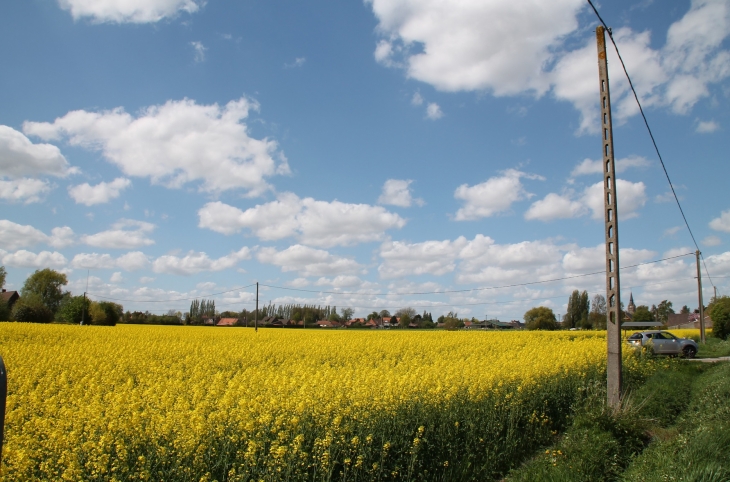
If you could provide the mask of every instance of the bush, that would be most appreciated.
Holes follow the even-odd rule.
[[[11,319],[18,321],[25,322],[48,323],[53,321],[54,316],[52,310],[45,305],[41,296],[34,293],[30,293],[18,299],[12,310]]]
[[[710,311],[710,316],[713,323],[713,327],[712,331],[715,336],[723,340],[727,339],[730,332],[730,297],[726,296],[722,296],[713,302]]]

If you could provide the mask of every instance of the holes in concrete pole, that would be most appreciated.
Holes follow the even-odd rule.
[[[610,277],[609,280],[609,289],[612,290],[614,289],[614,277]]]
[[[612,242],[611,242],[609,243],[608,244],[608,250],[610,254],[614,254],[614,246]]]
[[[604,128],[604,140],[608,141],[608,130]]]
[[[609,272],[613,273],[614,271],[614,261],[611,259],[609,259]]]
[[[613,211],[612,209],[608,209],[607,213],[608,221],[613,221]]]
[[[603,100],[603,108],[605,109],[607,106],[607,99],[604,95]]]
[[[607,195],[607,199],[606,199],[608,204],[611,205],[612,203],[612,199],[611,192],[608,192]]]
[[[616,313],[612,312],[609,314],[610,322],[613,324],[615,324],[615,314]]]
[[[604,117],[603,121],[604,125],[607,125],[607,115],[605,112],[604,114],[603,118]]]
[[[608,236],[609,238],[613,238],[613,226],[609,226],[608,231]]]
[[[614,307],[615,305],[615,295],[611,295],[609,299],[609,306]],[[613,313],[611,313],[611,317],[613,318]]]
[[[601,80],[601,92],[605,92],[605,80]]]
[[[607,160],[606,163],[606,172],[610,172],[610,166],[611,161],[609,160]]]
[[[605,156],[608,156],[609,154],[609,144],[606,143],[605,146]]]

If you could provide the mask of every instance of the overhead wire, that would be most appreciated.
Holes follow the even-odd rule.
[[[638,96],[617,45],[612,34],[612,30],[606,23],[591,0],[587,0],[599,20],[607,32],[616,52],[635,99],[657,155],[670,187],[672,193],[689,233],[696,248],[700,253],[705,271],[712,286],[715,286],[711,276],[710,275],[704,258],[688,222],[668,173],[668,172],[649,124]]]

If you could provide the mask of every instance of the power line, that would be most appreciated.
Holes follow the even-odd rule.
[[[679,210],[695,246],[697,250],[701,252],[697,242],[690,227],[670,178],[649,124],[638,96],[616,43],[612,35],[612,29],[608,27],[591,0],[587,0],[601,23],[605,28],[613,45],[638,106],[648,132],[662,167]],[[702,256],[702,262],[709,280],[714,288],[714,284],[707,268],[704,256]]]

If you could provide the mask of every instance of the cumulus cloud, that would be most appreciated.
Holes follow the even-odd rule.
[[[8,250],[15,250],[22,247],[29,247],[40,243],[44,243],[55,248],[63,248],[75,243],[75,236],[71,228],[67,227],[61,227],[53,228],[50,236],[37,229],[32,226],[18,224],[8,220],[0,220],[0,246]]]
[[[119,177],[109,183],[103,182],[93,186],[87,183],[68,187],[70,197],[78,204],[84,204],[88,206],[109,202],[112,199],[119,197],[121,191],[132,185],[129,179]]]
[[[618,213],[622,219],[628,219],[638,216],[638,210],[642,208],[646,203],[647,198],[646,193],[646,185],[642,182],[635,183],[621,179],[616,179],[616,192],[619,210]],[[582,200],[591,209],[593,219],[602,220],[605,216],[604,210],[603,183],[602,181],[589,186],[585,191]]]
[[[115,272],[111,275],[110,279],[110,283],[118,284],[124,281],[124,277],[123,277],[121,272]]]
[[[147,235],[154,230],[155,225],[147,222],[128,219],[122,219],[112,225],[112,229],[94,234],[81,236],[81,241],[86,244],[94,247],[118,249],[131,249],[154,244],[154,240],[150,239]]]
[[[173,17],[183,12],[191,14],[196,12],[206,3],[201,0],[135,0],[129,1],[107,0],[58,0],[61,8],[70,12],[74,20],[87,18],[95,22],[104,23],[154,23],[166,18]]]
[[[353,274],[363,269],[355,260],[333,255],[326,251],[297,244],[278,252],[274,247],[267,247],[259,249],[256,256],[259,262],[279,266],[283,272],[297,271],[300,276],[308,277],[313,276],[325,276]]]
[[[269,139],[255,139],[249,136],[247,127],[244,122],[250,111],[258,109],[258,104],[242,97],[221,107],[217,104],[201,105],[192,100],[169,101],[163,105],[150,106],[142,111],[136,118],[120,108],[103,112],[72,111],[52,122],[24,122],[24,133],[48,140],[66,138],[71,145],[101,152],[108,161],[116,165],[128,176],[147,177],[154,183],[178,189],[189,182],[200,182],[199,190],[213,192],[241,188],[246,189],[251,196],[258,195],[271,187],[264,179],[277,174],[290,173],[286,158],[278,150],[276,142]]]
[[[162,256],[156,259],[153,264],[153,271],[157,273],[164,273],[182,275],[190,275],[199,273],[205,271],[221,271],[235,266],[239,261],[250,258],[250,249],[244,246],[241,250],[216,259],[212,259],[204,252],[192,252],[183,257],[168,255]]]
[[[541,93],[549,87],[542,74],[542,66],[551,56],[551,49],[559,45],[559,40],[578,27],[576,16],[584,4],[578,0],[562,0],[546,3],[535,0],[517,3],[506,0],[474,0],[459,2],[417,2],[409,0],[368,0],[379,23],[378,30],[383,37],[378,43],[375,54],[376,60],[387,66],[403,64],[409,77],[425,82],[445,91],[474,90],[491,90],[497,95],[517,94],[529,89]]]
[[[730,233],[730,210],[722,211],[721,216],[710,221],[709,226],[712,229],[716,231],[726,232]]]
[[[405,220],[379,206],[343,203],[335,200],[331,202],[319,201],[309,198],[302,199],[291,193],[282,193],[277,200],[250,208],[245,211],[221,202],[209,202],[198,211],[200,227],[226,234],[232,234],[245,228],[250,230],[262,240],[275,240],[290,237],[295,237],[305,244],[323,247],[330,247],[340,245],[350,245],[383,239],[386,229],[399,228],[405,226]]]
[[[493,177],[482,183],[472,186],[465,184],[458,187],[455,192],[454,197],[464,202],[464,206],[457,211],[455,220],[473,220],[485,217],[490,217],[508,211],[514,202],[530,198],[534,195],[527,192],[521,182],[521,178],[545,180],[542,176],[533,175],[514,169],[503,171],[501,176]]]
[[[12,267],[25,268],[62,268],[66,266],[68,262],[66,258],[59,252],[41,251],[40,253],[36,253],[25,250],[20,250],[13,253],[9,253],[0,249],[0,259],[3,265]]]
[[[722,242],[722,241],[718,236],[712,235],[706,237],[702,240],[702,244],[706,246],[717,246],[723,243]]]
[[[572,218],[581,216],[587,212],[586,206],[580,202],[571,199],[570,195],[561,195],[554,193],[549,193],[546,197],[533,203],[525,214],[525,219],[530,220],[552,221],[558,219]]]
[[[395,241],[388,241],[381,246],[379,254],[383,261],[378,270],[380,276],[385,279],[427,274],[438,276],[454,271],[456,264],[456,257],[461,248],[466,244],[466,239],[461,237],[454,241],[447,240],[441,241],[429,241],[418,243],[410,243]]]
[[[21,202],[28,204],[41,201],[46,193],[51,191],[51,185],[46,181],[28,178],[21,178],[23,179],[5,180],[0,179],[0,199],[4,199],[13,202]]]
[[[286,65],[283,66],[288,69],[302,67],[305,63],[307,58],[303,57],[297,57],[293,62],[284,64]]]
[[[414,203],[421,206],[425,203],[421,198],[414,199],[411,194],[410,187],[412,180],[405,180],[389,179],[383,184],[382,192],[378,199],[378,204],[393,205],[403,207],[409,207]]]
[[[506,0],[470,0],[458,2],[418,2],[411,0],[368,0],[378,21],[379,39],[375,51],[375,59],[385,66],[404,69],[408,77],[425,82],[443,91],[486,91],[498,96],[532,94],[538,97],[549,92],[557,99],[571,102],[581,115],[579,133],[598,130],[598,122],[594,113],[597,102],[595,37],[587,32],[583,47],[571,49],[575,34],[582,31],[577,16],[587,5],[579,0],[563,0],[548,2],[529,0],[517,3]],[[688,12],[668,29],[664,46],[658,49],[652,47],[650,31],[636,32],[627,27],[614,29],[613,34],[644,105],[668,106],[677,113],[686,113],[700,99],[709,95],[709,86],[730,77],[730,52],[721,48],[730,31],[730,8],[725,0],[693,0]],[[639,113],[614,51],[608,49],[614,119],[620,122]]]
[[[4,125],[0,125],[0,175],[12,178],[20,178],[24,176],[52,175],[58,177],[65,177],[76,172],[77,168],[72,168],[56,146],[49,144],[34,144],[22,133]]]
[[[420,92],[415,92],[411,100],[412,105],[417,106],[421,106],[424,102],[424,100]]]
[[[426,110],[426,117],[431,120],[436,120],[443,117],[443,113],[440,107],[437,103],[429,103]]]
[[[713,120],[707,121],[699,121],[698,119],[696,130],[697,133],[712,133],[720,129],[720,125]]]
[[[571,173],[571,177],[575,177],[585,175],[603,174],[603,163],[602,159],[597,160],[585,159],[575,167]],[[636,155],[632,155],[627,157],[615,160],[615,169],[617,173],[621,173],[631,168],[646,168],[652,164],[644,157]]]

